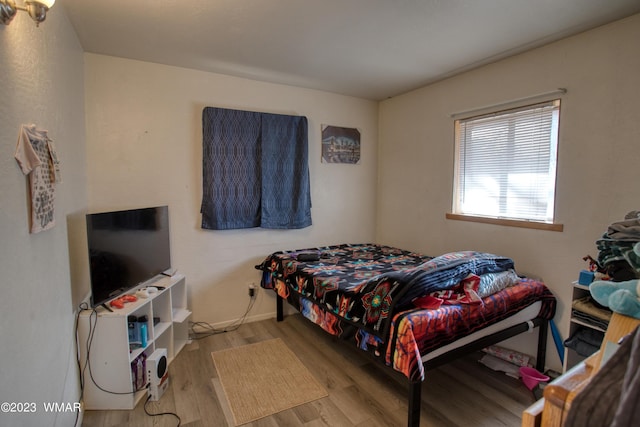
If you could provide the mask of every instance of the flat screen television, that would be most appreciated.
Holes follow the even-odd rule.
[[[91,286],[91,307],[102,305],[162,273],[171,269],[168,206],[144,208],[100,213],[87,214],[86,218]]]

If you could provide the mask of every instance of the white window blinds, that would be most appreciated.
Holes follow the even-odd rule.
[[[553,223],[560,99],[524,107],[455,121],[456,168],[454,182],[453,212],[459,214]]]

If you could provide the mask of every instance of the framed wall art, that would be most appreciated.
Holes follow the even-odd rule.
[[[322,163],[335,163],[358,164],[360,161],[360,131],[355,128],[349,128],[326,125],[322,125]]]

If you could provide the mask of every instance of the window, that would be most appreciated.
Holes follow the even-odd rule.
[[[500,219],[554,223],[554,208],[560,99],[455,121],[455,164],[453,214]]]

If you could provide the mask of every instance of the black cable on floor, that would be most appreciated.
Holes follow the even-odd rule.
[[[169,415],[174,416],[177,420],[178,422],[177,427],[180,427],[181,423],[181,419],[180,418],[176,413],[170,412],[154,413],[150,413],[147,409],[147,405],[150,400],[151,396],[152,395],[149,395],[146,400],[144,406],[144,410],[147,415],[152,417]]]
[[[206,322],[191,322],[191,334],[190,338],[196,340],[203,339],[214,335],[228,332],[237,330],[245,321],[247,316],[253,307],[255,302],[255,298],[252,298],[249,303],[243,315],[238,319],[234,322],[222,329],[217,329],[213,327],[213,326]],[[202,332],[198,332],[194,329],[198,327],[208,330]]]

